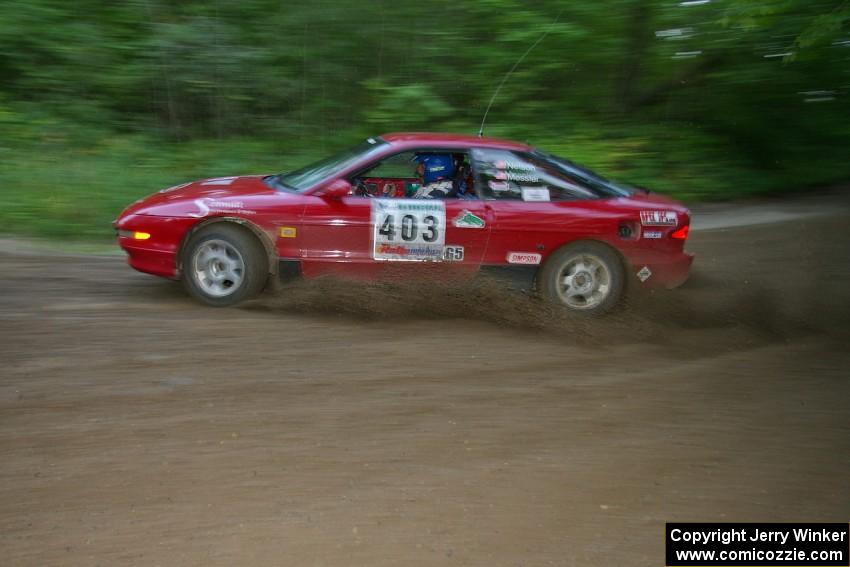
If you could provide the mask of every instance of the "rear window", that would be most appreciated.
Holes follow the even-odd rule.
[[[475,163],[476,180],[480,194],[493,199],[509,199],[531,201],[558,201],[591,199],[598,198],[599,194],[579,179],[567,173],[553,164],[533,154],[505,150],[477,149],[473,152]]]
[[[633,194],[638,190],[628,185],[611,181],[596,173],[589,169],[579,165],[569,160],[538,150],[532,154],[537,158],[564,172],[565,174],[570,175],[579,180],[601,197],[625,197]]]

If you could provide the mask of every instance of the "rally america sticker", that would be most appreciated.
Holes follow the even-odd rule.
[[[673,211],[649,210],[642,210],[640,213],[641,223],[646,226],[676,226],[678,223],[677,213]]]
[[[428,201],[409,199],[391,199],[371,199],[371,212],[373,251],[373,258],[377,260],[398,261],[443,261],[446,219],[444,201]]]
[[[453,226],[460,228],[485,228],[485,221],[473,213],[468,210],[464,209],[460,214],[455,217],[452,221]]]
[[[538,253],[514,252],[509,252],[507,256],[507,262],[511,264],[519,264],[536,265],[541,263],[542,255]]]

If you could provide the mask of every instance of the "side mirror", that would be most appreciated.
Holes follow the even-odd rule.
[[[353,187],[349,182],[344,179],[337,179],[329,184],[322,192],[321,196],[326,199],[338,199],[350,195],[352,192]]]

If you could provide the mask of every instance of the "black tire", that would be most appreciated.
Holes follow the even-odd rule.
[[[589,316],[598,316],[610,311],[622,298],[625,286],[625,276],[623,264],[617,252],[603,243],[590,241],[583,241],[565,246],[552,254],[541,269],[538,276],[538,284],[541,295],[547,300],[555,304],[563,306],[577,314]],[[582,293],[585,288],[588,292]]]
[[[220,222],[204,228],[190,238],[184,249],[182,257],[182,280],[186,289],[195,299],[207,305],[219,307],[231,306],[255,297],[263,290],[268,278],[268,257],[262,244],[255,235],[245,228],[230,223]]]

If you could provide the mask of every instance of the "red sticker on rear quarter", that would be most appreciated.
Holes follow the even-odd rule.
[[[509,252],[507,256],[507,262],[511,264],[521,264],[536,265],[541,263],[542,255],[538,253]]]

